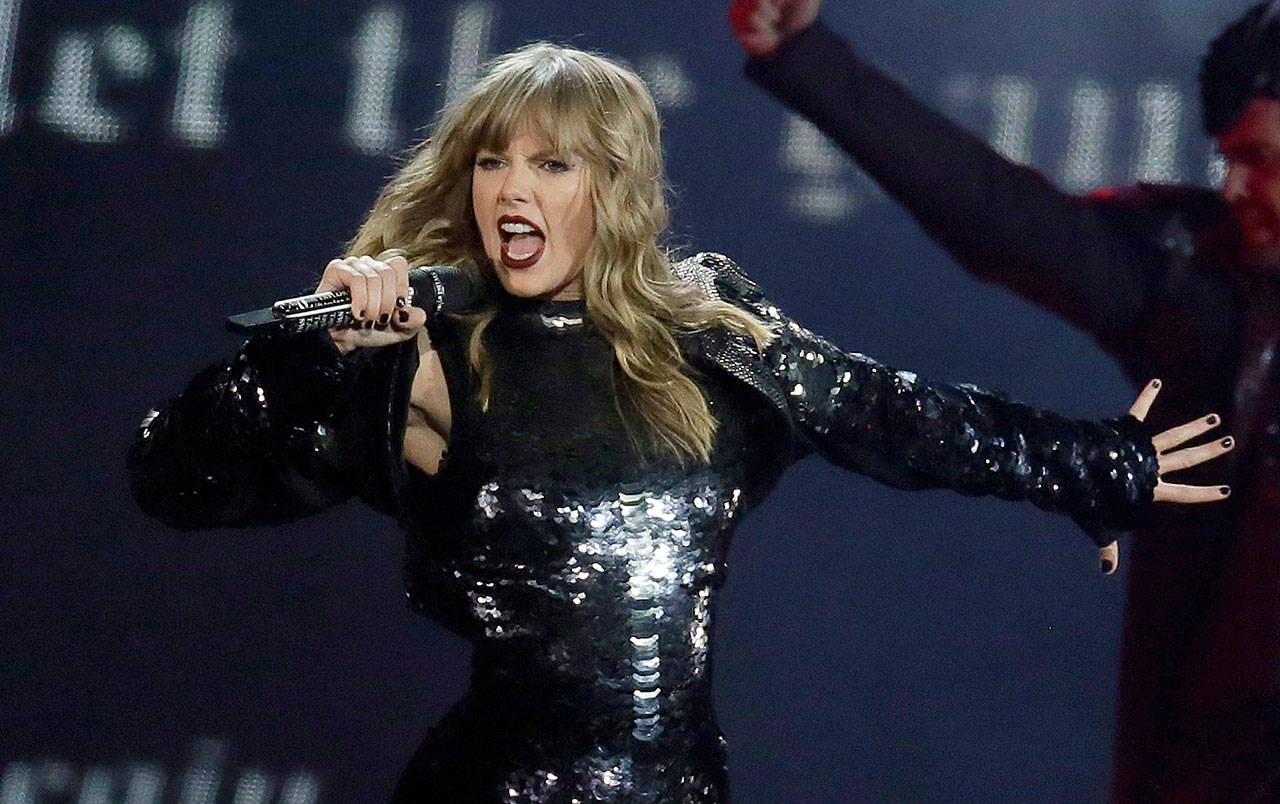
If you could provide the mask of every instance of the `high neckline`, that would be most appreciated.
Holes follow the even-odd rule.
[[[586,304],[584,299],[576,299],[574,300],[537,300],[538,304],[535,308],[537,312],[545,317],[571,317],[586,318]]]
[[[588,318],[585,300],[552,300],[536,298],[532,299],[509,297],[507,301],[508,308],[518,316],[552,329],[559,330],[580,327],[587,322]]]

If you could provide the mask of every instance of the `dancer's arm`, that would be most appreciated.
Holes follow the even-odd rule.
[[[1118,337],[1143,314],[1158,274],[1168,262],[1153,244],[1168,222],[1168,213],[1141,205],[1093,203],[1062,193],[1037,172],[1004,159],[981,140],[925,105],[899,84],[858,57],[848,44],[815,18],[817,0],[737,0],[729,14],[741,44],[752,55],[745,73],[834,139],[888,194],[909,210],[929,234],[975,275],[1002,283],[1101,338]]]

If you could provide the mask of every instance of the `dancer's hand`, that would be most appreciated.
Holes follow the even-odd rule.
[[[426,323],[426,313],[423,309],[407,304],[409,287],[408,276],[409,266],[404,257],[395,256],[384,262],[365,256],[332,260],[327,266],[315,293],[346,289],[350,292],[352,312],[357,322],[349,326],[331,329],[329,333],[341,352],[348,352],[356,348],[384,346],[404,341],[415,336]]]
[[[730,24],[741,47],[753,58],[770,58],[785,40],[807,28],[816,18],[822,0],[735,0],[730,7],[728,14]]]
[[[1217,427],[1221,420],[1216,414],[1209,414],[1155,435],[1152,440],[1157,452],[1158,470],[1159,476],[1153,498],[1156,502],[1190,503],[1215,502],[1225,500],[1230,495],[1230,487],[1223,485],[1206,486],[1169,483],[1164,479],[1167,474],[1217,458],[1235,448],[1234,438],[1229,435],[1209,443],[1193,447],[1180,447],[1185,443]],[[1162,387],[1159,379],[1150,382],[1145,386],[1128,412],[1139,420],[1144,420]],[[1100,550],[1100,564],[1105,574],[1112,574],[1118,566],[1118,545],[1114,541]]]

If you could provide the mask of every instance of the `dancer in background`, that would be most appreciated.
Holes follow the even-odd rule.
[[[1092,334],[1136,383],[1161,375],[1171,388],[1155,420],[1169,422],[1205,409],[1221,410],[1241,443],[1230,463],[1233,500],[1184,517],[1148,523],[1133,538],[1122,660],[1114,794],[1119,801],[1280,799],[1280,353],[1280,3],[1257,4],[1213,41],[1199,71],[1205,127],[1226,160],[1227,176],[1221,190],[1145,185],[1072,198],[1030,168],[1011,163],[864,61],[817,18],[820,0],[739,0],[729,8],[730,23],[750,58],[746,74],[828,134],[972,274],[998,282]],[[1094,532],[1112,569],[1116,555],[1111,536]]]
[[[728,799],[724,747],[712,711],[710,652],[714,605],[732,532],[792,462],[811,453],[902,488],[948,488],[1026,501],[1091,522],[1127,527],[1150,513],[1153,501],[1221,501],[1227,489],[1167,484],[1160,475],[1226,454],[1230,442],[1183,450],[1174,447],[1217,424],[1204,416],[1153,438],[1142,421],[1159,385],[1149,383],[1128,417],[1102,422],[1072,421],[965,386],[935,385],[835,347],[789,319],[726,257],[705,253],[673,262],[661,246],[667,211],[656,106],[637,75],[605,57],[539,43],[497,59],[485,77],[445,111],[438,126],[384,190],[344,258],[329,263],[317,290],[349,289],[358,325],[307,336],[251,338],[238,355],[199,374],[183,394],[146,418],[129,459],[135,494],[146,511],[181,528],[274,523],[307,515],[354,494],[399,521],[406,538],[405,580],[411,605],[474,643],[473,676],[468,695],[428,735],[399,782],[397,801],[541,801],[720,802]],[[491,302],[475,314],[432,318],[406,304],[408,266],[446,263],[481,273],[494,282]]]

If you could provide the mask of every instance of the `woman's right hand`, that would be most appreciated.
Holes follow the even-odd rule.
[[[344,353],[363,347],[379,347],[401,342],[416,336],[426,322],[426,312],[421,308],[409,304],[408,260],[397,255],[384,262],[367,256],[334,259],[327,265],[315,292],[320,293],[347,289],[351,296],[351,309],[355,322],[348,326],[330,329],[329,333],[340,351]]]

